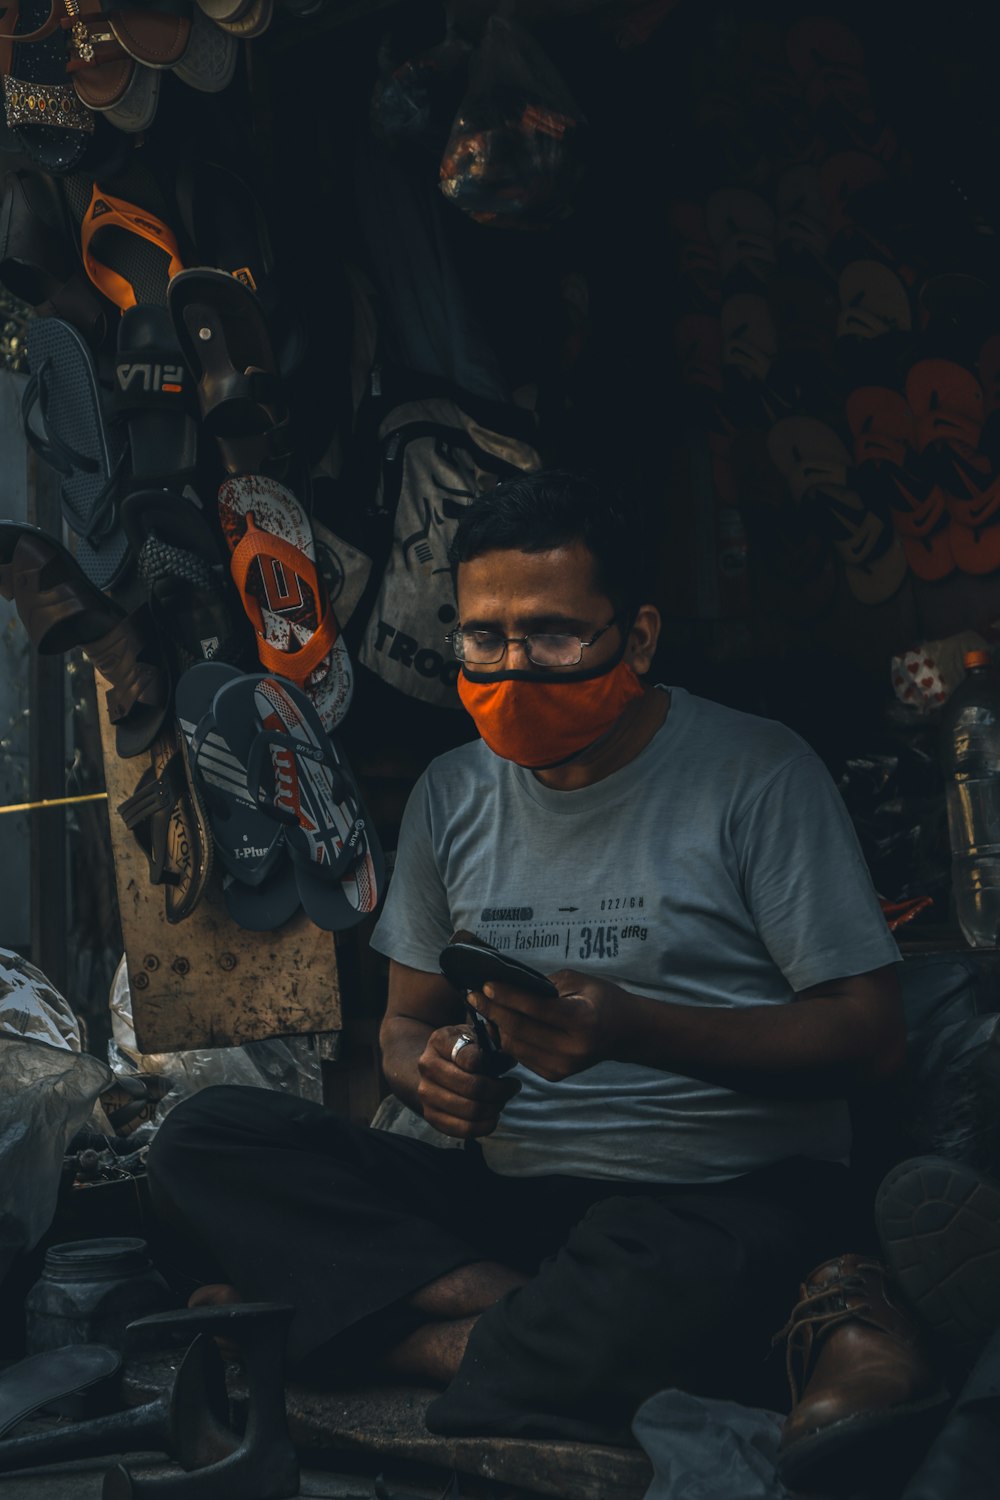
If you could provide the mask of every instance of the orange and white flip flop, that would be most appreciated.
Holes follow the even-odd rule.
[[[264,668],[298,684],[312,701],[327,732],[338,726],[347,712],[353,692],[353,669],[339,625],[317,569],[314,538],[306,513],[290,491],[271,478],[247,475],[225,481],[218,492],[218,513],[222,531],[231,552],[231,572],[248,616],[256,631],[258,656]]]
[[[112,234],[135,236],[160,250],[167,259],[166,272],[168,280],[184,269],[176,239],[170,228],[151,212],[105,192],[94,182],[89,205],[81,226],[81,253],[86,273],[97,289],[123,312],[136,305],[139,300],[134,287],[126,277],[100,260],[97,253],[101,240]]]

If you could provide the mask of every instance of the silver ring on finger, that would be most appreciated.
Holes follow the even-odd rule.
[[[454,1062],[463,1048],[468,1045],[474,1043],[475,1039],[473,1036],[463,1033],[458,1037],[453,1045],[450,1055]]]

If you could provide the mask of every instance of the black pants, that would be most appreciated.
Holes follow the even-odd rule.
[[[266,1090],[226,1087],[206,1089],[172,1111],[149,1151],[149,1177],[154,1206],[172,1229],[197,1242],[219,1273],[249,1299],[286,1301],[297,1308],[288,1346],[291,1362],[334,1369],[397,1342],[414,1325],[415,1315],[402,1304],[411,1293],[460,1265],[489,1258],[531,1274],[533,1279],[478,1319],[458,1378],[431,1409],[427,1424],[449,1432],[495,1432],[621,1440],[637,1404],[665,1386],[772,1405],[780,1389],[779,1358],[768,1359],[771,1335],[786,1319],[800,1281],[816,1262],[853,1247],[847,1170],[833,1164],[792,1159],[723,1184],[684,1186],[561,1177],[510,1178],[491,1173],[476,1145],[456,1151],[347,1123],[320,1106]]]

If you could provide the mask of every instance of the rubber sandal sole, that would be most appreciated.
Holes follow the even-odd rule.
[[[966,1351],[980,1344],[1000,1323],[1000,1186],[960,1162],[929,1156],[905,1160],[885,1177],[876,1196],[875,1221],[885,1258],[906,1301],[938,1338]]]
[[[223,896],[227,910],[236,924],[248,931],[274,931],[283,925],[302,908],[295,868],[287,855],[283,855],[261,884],[251,888],[230,875],[223,883]]]
[[[122,1356],[116,1351],[103,1345],[83,1344],[39,1353],[15,1363],[0,1374],[0,1439],[29,1415],[58,1403],[62,1407],[71,1397],[86,1397],[85,1403],[93,1414],[114,1404],[121,1376]]]

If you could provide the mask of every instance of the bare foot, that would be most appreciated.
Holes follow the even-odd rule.
[[[480,1314],[501,1299],[508,1291],[526,1284],[528,1277],[500,1263],[480,1261],[462,1265],[420,1288],[406,1299],[410,1306],[434,1319],[453,1320]]]
[[[237,1304],[243,1302],[243,1298],[235,1287],[230,1284],[206,1284],[196,1289],[189,1298],[187,1304],[188,1308]]]
[[[234,1286],[227,1284],[207,1284],[196,1289],[189,1298],[187,1305],[189,1309],[240,1304],[245,1300]],[[224,1359],[230,1362],[238,1362],[240,1358],[240,1347],[225,1337],[215,1337],[215,1342]]]
[[[451,1321],[429,1323],[418,1328],[383,1357],[382,1368],[385,1373],[399,1377],[427,1380],[442,1386],[447,1385],[458,1371],[468,1340],[477,1318],[468,1317]]]

